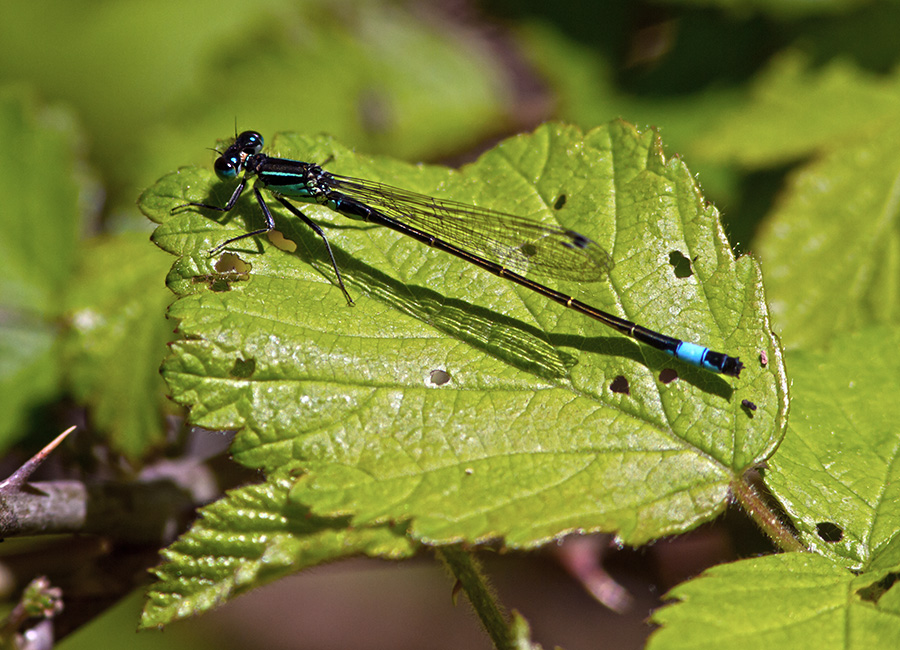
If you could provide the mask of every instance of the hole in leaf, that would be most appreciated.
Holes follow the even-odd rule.
[[[610,386],[610,390],[615,393],[630,395],[630,386],[628,381],[623,375],[619,375],[611,382]]]
[[[556,200],[553,206],[554,210],[559,210],[563,208],[566,204],[567,198],[566,194],[560,194]]]
[[[664,384],[668,384],[678,379],[678,375],[677,371],[671,368],[665,368],[660,372],[659,377],[660,382]]]
[[[214,265],[215,270],[221,274],[231,274],[244,275],[250,272],[252,266],[243,260],[236,254],[229,252],[224,252],[218,259]]]
[[[831,543],[841,541],[844,535],[843,529],[833,522],[821,522],[816,525],[816,532],[822,540]]]
[[[230,372],[231,377],[238,379],[248,379],[255,373],[256,367],[256,362],[254,358],[248,359],[238,358],[234,363]]]
[[[248,280],[251,266],[232,253],[223,253],[213,266],[217,273],[192,277],[192,282],[197,283],[206,283],[213,292],[225,292],[230,290],[232,282]]]
[[[435,369],[430,372],[430,380],[432,384],[439,386],[446,384],[450,381],[451,377],[449,373],[444,370],[440,369]]]
[[[268,238],[272,244],[281,250],[291,253],[295,252],[297,249],[297,243],[285,238],[281,232],[277,230],[272,230],[267,234]]]
[[[690,277],[693,273],[691,266],[691,261],[678,250],[670,252],[669,257],[669,262],[673,269],[675,276],[679,278],[683,278]]]
[[[768,362],[768,358],[767,354],[765,350],[761,350],[759,354],[760,361],[762,366],[764,367],[766,366]]]

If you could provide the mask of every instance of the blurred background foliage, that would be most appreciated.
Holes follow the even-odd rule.
[[[701,173],[705,189],[731,213],[739,198],[743,175],[733,176],[737,145],[728,156],[707,135],[753,99],[755,84],[793,74],[795,83],[810,82],[837,61],[865,79],[893,73],[896,56],[893,34],[900,12],[896,3],[856,2],[602,2],[430,2],[234,0],[81,2],[11,1],[0,29],[0,79],[29,87],[41,101],[68,107],[81,128],[83,150],[102,183],[101,204],[89,207],[107,218],[138,219],[133,199],[165,171],[186,164],[209,165],[211,155],[203,150],[234,130],[252,128],[268,135],[278,130],[329,133],[363,151],[426,161],[462,160],[499,137],[557,118],[588,128],[617,117],[659,128],[672,153],[682,153]],[[811,147],[743,165],[740,171],[769,169],[811,152]]]
[[[170,260],[148,243],[151,226],[134,207],[138,194],[164,174],[183,165],[210,165],[215,155],[206,149],[236,130],[327,132],[360,151],[455,165],[467,161],[503,137],[555,118],[587,129],[615,118],[659,129],[669,154],[681,154],[722,213],[734,248],[759,254],[766,269],[769,234],[787,183],[807,165],[894,122],[900,106],[897,27],[900,23],[900,2],[855,0],[780,0],[536,1],[236,0],[6,0],[0,22],[0,130],[4,145],[0,247],[10,272],[0,283],[0,443],[6,449],[25,439],[33,447],[61,430],[59,415],[87,405],[90,420],[108,435],[110,447],[135,463],[165,440],[165,390],[156,373],[171,329],[160,314],[170,298],[162,284]],[[786,324],[786,345],[795,342]]]

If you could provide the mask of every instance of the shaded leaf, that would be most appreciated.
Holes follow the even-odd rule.
[[[266,484],[243,487],[230,492],[222,499],[200,510],[202,518],[163,553],[164,563],[155,569],[158,580],[150,590],[140,625],[145,628],[155,627],[207,611],[253,588],[315,564],[360,553],[395,559],[410,555],[414,548],[400,530],[386,526],[349,530],[345,521],[312,517],[308,511],[291,504],[287,497],[292,480],[285,477],[272,477]]]
[[[797,19],[802,17],[827,16],[834,14],[840,15],[865,3],[855,0],[819,0],[815,2],[809,2],[805,0],[663,0],[663,4],[679,5],[687,7],[713,7],[725,10],[732,10],[738,17],[745,18],[749,12],[758,12],[774,18],[786,18]]]
[[[171,338],[171,326],[162,315],[173,296],[157,282],[168,258],[151,245],[146,233],[126,233],[90,243],[84,249],[82,263],[77,272],[69,299],[69,335],[65,341],[71,389],[79,400],[91,406],[92,421],[97,428],[109,434],[109,443],[113,449],[135,459],[163,441],[164,386],[159,378],[159,366],[166,351],[165,343]]]
[[[15,438],[32,410],[57,393],[61,372],[58,357],[56,320],[61,314],[66,287],[72,273],[82,227],[83,209],[79,199],[91,187],[84,175],[77,145],[77,132],[70,115],[62,110],[40,107],[30,94],[17,88],[0,90],[0,140],[15,153],[15,164],[6,165],[0,177],[0,194],[3,198],[3,208],[0,212],[0,257],[3,261],[3,277],[0,283],[0,438],[4,446]]]
[[[748,167],[775,166],[834,147],[835,143],[851,143],[893,122],[900,107],[900,75],[882,76],[867,72],[850,62],[837,60],[819,69],[813,68],[804,56],[795,51],[787,51],[774,59],[769,68],[763,71],[750,89],[748,100],[737,107],[723,111],[703,131],[703,135],[693,150],[697,155],[721,161],[732,161]]]

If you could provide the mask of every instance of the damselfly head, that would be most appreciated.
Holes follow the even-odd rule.
[[[230,146],[221,154],[214,164],[215,172],[220,179],[227,180],[235,178],[242,170],[248,158],[259,153],[263,146],[263,138],[259,133],[252,131],[245,131],[238,135]]]

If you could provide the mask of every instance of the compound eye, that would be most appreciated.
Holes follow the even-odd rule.
[[[232,155],[228,156],[222,155],[214,162],[214,169],[217,176],[221,179],[226,180],[234,178],[237,175],[241,161],[241,159],[237,156]]]
[[[264,141],[262,136],[258,132],[250,131],[245,131],[238,136],[236,143],[245,155],[254,155],[258,153],[262,150]]]

